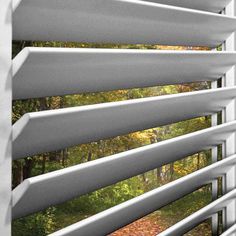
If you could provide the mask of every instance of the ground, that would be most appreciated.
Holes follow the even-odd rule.
[[[156,235],[164,230],[165,229],[160,226],[164,224],[163,223],[160,217],[150,217],[150,216],[141,219],[119,230],[110,235],[111,236],[156,236]]]

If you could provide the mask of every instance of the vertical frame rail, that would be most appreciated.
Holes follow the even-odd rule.
[[[11,155],[11,121],[12,99],[12,88],[11,84],[12,74],[12,62],[11,58],[12,44],[12,0],[0,0],[0,66],[0,235],[9,236],[11,235],[11,164],[12,160]]]
[[[212,223],[212,236],[217,236],[218,234],[218,223],[219,219],[218,214],[214,214],[211,219]],[[212,201],[216,200],[218,197],[218,180],[213,180],[212,183]],[[213,147],[211,151],[212,164],[218,161],[218,147]],[[211,126],[217,126],[218,122],[218,114],[216,113],[211,116]],[[218,83],[217,81],[213,81],[211,84],[211,89],[215,89],[218,87],[217,84]]]
[[[234,200],[226,207],[224,215],[225,228],[228,228],[235,224],[236,220],[236,200]],[[235,188],[236,188],[236,166],[235,166],[231,168],[231,170],[226,174],[225,179],[225,187],[224,187],[226,192],[228,192]],[[225,146],[225,150],[224,152],[226,157],[236,153],[236,133],[234,133],[227,139],[224,146]],[[235,99],[231,101],[231,102],[226,108],[224,114],[224,120],[225,122],[229,122],[235,120],[236,120],[236,101]],[[236,71],[235,67],[236,66],[232,67],[230,71],[226,73],[224,80],[224,84],[222,84],[226,87],[231,87],[236,85]],[[233,33],[226,41],[224,45],[224,50],[227,51],[235,51],[236,49],[236,33]],[[225,14],[229,16],[236,16],[236,0],[232,0],[225,10]],[[235,232],[232,236],[236,236]]]

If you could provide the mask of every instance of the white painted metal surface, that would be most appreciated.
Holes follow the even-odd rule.
[[[194,9],[212,12],[218,13],[224,10],[226,5],[227,6],[230,2],[231,0],[190,0],[144,0],[150,2],[154,2],[163,4],[176,6]]]
[[[109,91],[117,89],[123,89],[152,86],[203,81],[212,81],[220,78],[236,64],[236,52],[217,52],[181,51],[177,52],[171,51],[143,50],[127,50],[105,49],[71,49],[49,48],[26,48],[13,60],[13,70],[14,76],[13,85],[14,99],[20,99],[49,96],[72,94],[87,92]]]
[[[13,159],[17,159],[23,157],[39,153],[56,150],[75,145],[95,141],[102,139],[109,138],[136,131],[151,128],[197,117],[209,115],[221,110],[236,96],[236,87],[233,88],[210,90],[148,98],[94,105],[48,111],[29,113],[24,115],[13,127]]]
[[[216,14],[164,5],[155,3],[135,0],[67,0],[68,1],[60,0],[13,0],[14,13],[13,18],[13,39],[18,40],[69,41],[92,42],[102,43],[106,42],[113,43],[137,43],[154,44],[177,45],[191,45],[215,47],[223,43],[230,34],[236,30],[236,18]]]
[[[232,233],[233,235],[236,231],[236,224],[231,227],[225,232],[220,236],[232,236]]]
[[[144,147],[139,148],[97,160],[61,170],[31,178],[26,180],[13,191],[13,217],[18,217],[44,209],[47,207],[67,201],[71,199],[96,190],[116,183],[121,181],[173,162],[185,157],[221,144],[236,130],[236,121],[234,122],[203,130]],[[41,191],[48,193],[42,197]],[[55,198],[56,195],[60,197]]]
[[[212,236],[216,236],[218,235],[219,227],[219,217],[218,213],[214,214],[213,214],[211,218],[211,224]],[[216,200],[218,198],[219,188],[219,183],[218,179],[216,179],[212,181],[211,186],[212,197],[212,201]],[[212,163],[214,163],[218,161],[219,146],[216,146],[211,149],[211,159]],[[218,117],[218,113],[216,113],[211,116],[211,126],[217,126],[219,122]],[[211,83],[211,88],[214,89],[218,88],[218,81],[216,80],[212,82]]]
[[[9,236],[11,235],[11,169],[11,130],[11,108],[12,92],[11,85],[12,73],[11,69],[12,67],[11,54],[12,48],[11,50],[12,30],[12,25],[11,16],[12,12],[11,5],[11,0],[0,0],[0,235]]]
[[[228,229],[230,227],[236,223],[236,200],[233,200],[226,208],[226,210],[223,215],[224,219],[224,228]],[[236,165],[234,165],[231,170],[227,173],[224,180],[225,180],[225,191],[228,192],[236,188]],[[224,120],[225,122],[229,122],[235,120],[236,120],[236,99],[233,99],[230,104],[226,107],[224,114]],[[236,153],[236,133],[234,133],[226,140],[225,147],[225,157],[227,157],[231,155],[232,154]],[[226,73],[225,79],[223,85],[227,87],[232,87],[236,85],[236,72],[235,65],[230,71]],[[236,39],[235,32],[226,40],[223,48],[227,51],[235,51],[236,49]],[[236,0],[232,0],[225,10],[225,14],[228,16],[236,16]],[[235,232],[230,235],[232,236],[236,236]]]
[[[63,229],[51,235],[52,236],[78,236],[76,235],[84,236],[91,235],[104,236],[146,215],[151,213],[160,208],[188,194],[209,183],[214,179],[226,173],[236,162],[236,156],[234,155],[222,161],[218,162],[177,180],[167,184],[161,187],[135,198],[109,209]]]

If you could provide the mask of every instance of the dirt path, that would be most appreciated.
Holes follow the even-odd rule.
[[[160,225],[162,225],[162,223],[160,222],[158,223],[159,219],[158,221],[156,217],[155,219],[152,217],[145,217],[117,231],[110,235],[111,236],[155,236],[162,231],[163,231]]]
[[[165,219],[159,215],[155,214],[153,214],[139,220],[107,236],[155,236],[160,233],[162,232],[173,224],[175,223],[170,221],[172,220]],[[193,230],[186,234],[186,236],[208,236],[212,235],[211,230],[210,224],[206,223],[203,223],[197,227]]]

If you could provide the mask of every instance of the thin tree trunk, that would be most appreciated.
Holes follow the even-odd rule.
[[[23,180],[23,170],[21,161],[16,161],[14,162],[13,177],[13,181],[12,186],[13,184],[13,188],[20,184]]]
[[[142,176],[143,182],[146,183],[147,182],[145,173],[143,173]]]
[[[87,159],[88,162],[92,160],[92,153],[93,152],[89,151]]]
[[[67,149],[63,149],[62,152],[62,166],[65,167],[66,160],[68,156],[68,149],[66,148]]]
[[[45,173],[46,165],[46,156],[47,155],[43,154],[42,163],[42,167],[41,174],[44,174]]]
[[[171,163],[170,166],[170,181],[173,181],[174,177],[174,163]]]
[[[197,158],[197,170],[201,169],[200,168],[200,156],[201,158],[200,153],[198,153]]]
[[[33,165],[33,160],[30,158],[29,158],[25,160],[25,164],[23,168],[23,179],[26,179],[31,177],[31,173]]]
[[[157,168],[156,171],[156,176],[157,182],[160,182],[161,177],[161,173],[160,168]]]

